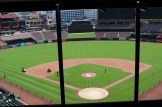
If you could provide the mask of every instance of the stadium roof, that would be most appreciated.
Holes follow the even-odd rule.
[[[8,45],[0,40],[0,46],[1,46]]]
[[[0,14],[0,18],[16,18],[18,17],[14,14]]]
[[[2,30],[1,33],[12,33],[16,32],[16,30]]]
[[[25,19],[23,18],[19,18],[18,21],[25,21]]]
[[[91,21],[87,19],[79,20],[75,19],[70,21],[72,22],[76,21],[74,22],[79,21]]]
[[[6,41],[16,40],[21,39],[27,39],[33,37],[27,32],[25,33],[16,33],[12,35],[8,36],[3,36],[2,35],[1,40]]]

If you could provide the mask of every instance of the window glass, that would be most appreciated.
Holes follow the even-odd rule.
[[[161,89],[162,81],[161,83],[162,78],[161,71],[162,67],[161,69],[162,60],[161,62],[162,53],[161,49],[162,45],[161,46],[162,41],[162,37],[161,35],[162,31],[161,26],[162,28],[162,19],[161,21],[162,15],[158,13],[161,11],[162,11],[162,8],[160,7],[149,7],[148,6],[147,11],[141,11],[141,17],[140,22],[141,20],[140,35],[140,41],[141,39],[140,46],[140,62],[143,63],[147,64],[148,68],[145,71],[140,73],[139,84],[139,100],[154,100],[161,99],[162,93]]]
[[[8,13],[4,14],[0,14],[0,72],[0,106],[11,106],[34,105],[42,105],[59,104],[61,103],[60,92],[60,86],[59,81],[56,81],[49,78],[50,75],[56,74],[59,69],[58,64],[58,59],[57,36],[56,32],[53,32],[52,29],[53,25],[44,24],[43,26],[39,26],[39,24],[36,24],[35,19],[30,18],[31,14],[38,15],[39,13],[39,19],[44,20],[44,22],[46,18],[48,13],[52,13],[55,18],[55,11],[34,11],[30,12],[14,12],[10,14]],[[35,26],[31,26],[27,25],[29,22],[33,23],[34,21]],[[13,97],[17,99],[6,99],[9,95]],[[53,79],[59,78],[59,76],[54,76]],[[26,21],[30,21],[26,23],[21,23]],[[12,20],[13,24],[10,23],[10,20]],[[17,19],[15,21],[11,19]],[[4,18],[9,17],[11,18]],[[55,22],[56,24],[56,19]]]
[[[83,103],[106,102],[110,102],[129,101],[134,100],[134,85],[135,55],[135,44],[134,39],[130,39],[130,35],[134,34],[135,28],[135,8],[111,8],[113,9],[108,9],[104,12],[101,10],[96,9],[66,10],[61,10],[61,19],[65,21],[61,22],[61,26],[65,24],[65,28],[62,27],[62,31],[61,33],[62,37],[63,55],[64,78],[65,88],[65,98],[66,104]],[[67,19],[68,16],[74,16],[70,19]],[[53,79],[58,81],[58,78]]]

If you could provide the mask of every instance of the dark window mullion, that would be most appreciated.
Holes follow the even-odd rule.
[[[136,10],[136,36],[135,51],[135,85],[134,90],[135,88],[134,93],[134,102],[137,103],[138,102],[138,98],[139,86],[139,69],[140,55],[140,12],[139,5],[141,4],[137,3]]]
[[[59,4],[56,4],[56,16],[57,24],[56,22],[57,26],[57,37],[58,51],[59,65],[59,72],[60,76],[59,74],[60,78],[60,84],[61,98],[61,103],[64,107],[65,103],[65,95],[64,86],[64,82],[63,67],[63,61],[62,46],[61,31],[61,26],[60,15],[60,11]]]

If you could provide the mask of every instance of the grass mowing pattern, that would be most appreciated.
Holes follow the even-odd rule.
[[[21,71],[21,67],[24,66],[25,68],[30,67],[34,65],[51,61],[55,59],[54,55],[52,56],[53,53],[48,53],[44,54],[46,50],[51,48],[53,49],[56,47],[52,46],[52,47],[48,45],[34,45],[36,46],[20,48],[5,50],[0,51],[0,76],[3,76],[3,74],[6,74],[6,80],[14,84],[27,90],[28,88],[30,92],[38,94],[40,96],[45,96],[43,97],[49,100],[55,100],[55,102],[60,103],[60,94],[59,85],[53,84],[51,83],[40,79],[23,73]],[[55,94],[55,96],[54,97],[51,93]],[[56,54],[55,55],[56,57]]]
[[[53,99],[56,103],[60,103],[60,92],[59,85],[53,84],[37,78],[27,75],[21,73],[20,70],[21,66],[29,67],[52,61],[57,61],[57,44],[44,44],[42,45],[37,45],[20,48],[4,50],[0,50],[0,76],[3,76],[3,74],[6,74],[6,80],[25,88],[29,89],[33,92],[36,92],[37,94],[45,96],[45,98],[49,99]],[[116,58],[132,60],[134,61],[135,46],[135,42],[105,41],[88,41],[84,42],[80,41],[81,42],[63,42],[63,59],[86,58]],[[160,81],[162,77],[162,67],[161,69],[162,62],[161,58],[162,56],[162,50],[159,50],[162,48],[162,44],[145,43],[141,43],[141,51],[140,61],[144,63],[152,65],[152,68],[149,69],[140,74],[139,95],[144,91],[147,91],[147,89]],[[120,101],[129,100],[133,99],[134,83],[134,78],[132,78],[126,81],[125,81],[118,85],[113,87],[108,90],[111,94],[107,97],[101,100],[94,101],[84,100],[77,97],[75,91],[65,87],[66,93],[66,103],[78,103],[97,102]]]
[[[60,103],[60,92],[59,85],[53,84],[50,83],[35,77],[29,76],[31,75],[24,74],[20,72],[22,65],[26,68],[30,67],[44,63],[57,60],[57,44],[40,44],[42,45],[26,46],[28,47],[19,48],[4,50],[0,51],[0,75],[3,76],[3,74],[6,74],[6,79],[12,83],[24,88],[29,89],[30,89],[30,91],[50,100],[52,100],[51,99],[55,101],[55,103]],[[115,58],[128,59],[126,58],[133,60],[134,56],[134,47],[133,49],[134,43],[130,42],[116,42],[98,41],[100,42],[92,41],[81,42],[83,41],[80,42],[69,42],[63,43],[63,50],[64,54],[63,55],[64,59],[83,58],[99,58],[97,57],[106,58]],[[66,103],[73,103],[82,102],[81,98],[76,97],[76,93],[75,91],[68,88],[64,88],[66,89],[66,98],[68,99]],[[125,51],[125,50],[129,49],[129,53]]]
[[[65,69],[64,70],[64,78],[65,76],[64,80],[66,84],[67,84],[81,88],[96,87],[101,87],[101,88],[116,81],[117,80],[118,80],[125,77],[126,76],[127,76],[131,73],[121,71],[121,70],[116,68],[108,67],[92,64],[82,64],[80,65],[75,66]],[[88,78],[82,77],[82,73],[86,73],[87,72],[91,72],[96,73],[96,76],[91,78]],[[56,73],[50,76],[47,76],[48,78],[59,81],[59,79]],[[105,67],[107,70],[106,74],[105,72]]]
[[[140,60],[149,64],[153,67],[140,74],[139,85],[139,95],[140,95],[145,91],[146,91],[150,88],[152,87],[160,81],[162,80],[162,66],[161,68],[162,62],[161,58],[162,56],[162,52],[161,47],[162,49],[162,44],[156,43],[141,43],[141,53]]]
[[[80,42],[76,41],[78,42],[69,42],[63,43],[63,58],[66,59],[83,58],[111,58],[124,59],[133,60],[134,62],[135,56],[135,46],[134,42],[126,42],[104,41],[88,41]]]

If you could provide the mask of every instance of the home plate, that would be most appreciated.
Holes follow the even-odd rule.
[[[108,97],[108,93],[109,94],[107,90],[100,88],[87,88],[80,90],[78,93],[78,95],[82,98],[90,100],[95,100],[105,98],[107,95]]]

